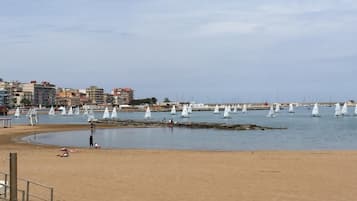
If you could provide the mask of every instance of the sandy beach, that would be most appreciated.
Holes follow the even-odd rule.
[[[114,200],[133,201],[214,201],[222,200],[231,201],[350,201],[357,199],[357,151],[272,151],[240,152],[188,151],[144,150],[115,150],[79,148],[67,158],[56,157],[60,147],[33,145],[14,141],[15,139],[28,134],[68,130],[89,129],[89,125],[41,125],[33,127],[23,125],[10,128],[0,128],[0,172],[8,172],[9,164],[9,152],[18,152],[18,177],[24,178],[54,187],[55,200],[68,201],[110,201]]]

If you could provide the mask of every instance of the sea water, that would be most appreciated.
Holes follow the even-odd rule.
[[[193,112],[189,118],[181,118],[179,114],[173,116],[168,112],[153,112],[151,120],[155,121],[168,120],[172,119],[178,122],[215,122],[231,124],[255,124],[265,126],[280,128],[288,128],[283,130],[245,131],[237,131],[209,129],[167,128],[132,128],[110,129],[97,129],[94,134],[94,140],[104,148],[141,149],[163,149],[196,150],[344,150],[357,149],[357,117],[353,116],[339,117],[334,116],[334,108],[330,107],[320,107],[320,111],[321,117],[315,118],[311,117],[311,108],[300,107],[295,109],[295,113],[289,113],[285,110],[280,111],[275,118],[270,118],[266,117],[268,111],[264,110],[260,111],[249,111],[245,114],[240,112],[236,113],[231,113],[231,119],[223,119],[223,112],[214,115],[212,111],[200,112]],[[22,140],[33,143],[48,144],[62,146],[89,147],[89,141],[90,129],[83,131],[62,132],[49,134],[37,134],[26,137]],[[87,124],[85,117],[53,117],[49,118],[46,114],[39,117],[41,123],[80,123]],[[129,113],[119,112],[118,114],[119,118],[123,119],[144,120],[144,112],[133,112]],[[103,114],[95,114],[99,117]]]

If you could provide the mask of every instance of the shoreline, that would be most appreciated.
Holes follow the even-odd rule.
[[[238,200],[271,201],[281,200],[288,201],[305,201],[322,200],[326,201],[347,200],[354,200],[357,195],[357,150],[317,151],[205,151],[181,150],[107,149],[100,149],[78,148],[66,158],[57,157],[60,147],[24,143],[20,143],[11,139],[34,133],[79,130],[90,130],[89,125],[59,125],[40,125],[32,127],[25,125],[16,125],[11,128],[0,128],[0,172],[7,172],[9,165],[8,156],[9,152],[18,152],[18,177],[27,179],[54,187],[55,200],[62,201],[68,200],[85,201],[97,200],[108,201],[117,199],[131,201],[163,201],[174,200],[197,201],[206,200],[211,201],[222,200],[233,201]],[[117,128],[117,126],[105,125],[96,128]]]

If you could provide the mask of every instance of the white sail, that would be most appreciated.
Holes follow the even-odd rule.
[[[17,119],[18,118],[20,117],[20,111],[19,107],[17,107],[14,115]]]
[[[188,108],[187,109],[188,113],[191,114],[192,112],[192,104],[189,104]]]
[[[35,124],[38,124],[38,119],[37,110],[35,107],[32,111],[32,116],[34,120]]]
[[[26,117],[30,117],[30,116],[32,112],[32,108],[30,108],[27,113],[26,116]]]
[[[87,117],[88,115],[88,120],[89,122],[94,121],[96,121],[94,113],[92,108],[90,108],[90,110],[88,112]]]
[[[267,117],[275,117],[275,113],[273,105],[272,106],[271,104],[270,109],[268,113]]]
[[[84,110],[83,115],[88,115],[88,106],[86,105],[83,106]]]
[[[62,107],[59,108],[63,111],[61,111],[61,115],[66,115],[67,114],[66,109],[66,108],[62,106]]]
[[[188,109],[187,107],[189,107],[187,105],[183,105],[181,116],[181,117],[186,118],[190,117],[189,116]]]
[[[242,113],[247,113],[247,106],[248,105],[244,104],[242,109]]]
[[[170,111],[171,115],[176,115],[176,109],[174,104],[171,109],[171,113]]]
[[[145,113],[144,118],[147,119],[151,118],[151,114],[150,107],[148,106]]]
[[[104,113],[103,112],[103,117],[101,118],[105,119],[109,119],[110,117],[110,116],[109,112],[108,107],[106,107]]]
[[[29,110],[27,114],[29,121],[30,125],[33,126],[34,124],[34,122],[32,114],[32,108],[30,109]]]
[[[347,103],[345,102],[342,108],[341,113],[343,115],[348,115],[348,110]]]
[[[71,105],[69,108],[68,114],[66,115],[73,115],[73,109]]]
[[[226,118],[230,118],[230,108],[229,107],[231,106],[225,106],[223,117]]]
[[[53,106],[51,106],[50,111],[49,109],[48,115],[52,116],[55,115],[55,111]]]
[[[279,113],[280,111],[280,105],[281,104],[277,103],[275,109],[275,113]]]
[[[216,105],[213,113],[215,114],[219,114],[219,107],[220,106]]]
[[[112,114],[111,112],[111,117],[112,119],[116,119],[117,117],[117,112],[116,107],[113,107]]]
[[[312,111],[312,116],[315,117],[319,117],[320,116],[319,111],[318,103],[315,103]]]
[[[341,104],[337,103],[335,105],[335,116],[340,116],[342,114],[340,105]]]
[[[290,103],[289,106],[288,112],[290,113],[294,113],[294,107],[292,103]]]
[[[234,105],[233,108],[233,113],[237,113],[237,105]]]
[[[38,119],[37,112],[35,108],[30,108],[26,116],[27,116],[31,125],[32,126],[38,123]]]
[[[75,115],[79,115],[80,113],[80,109],[78,105],[75,109],[74,113]]]
[[[357,116],[357,105],[356,103],[354,114],[355,115]]]

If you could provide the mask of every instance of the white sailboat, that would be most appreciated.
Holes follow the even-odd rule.
[[[242,109],[242,113],[247,113],[247,106],[248,105],[244,104]]]
[[[357,103],[355,107],[354,115],[357,116]]]
[[[191,114],[192,112],[192,104],[189,104],[188,109],[187,107],[188,114]]]
[[[34,108],[33,107],[32,114],[35,124],[38,124],[38,119],[37,110],[38,109]]]
[[[272,106],[271,104],[270,109],[268,113],[267,117],[270,117],[271,118],[276,116],[275,113],[273,105]]]
[[[69,108],[68,114],[66,114],[70,116],[73,115],[73,109],[71,105]]]
[[[66,115],[67,114],[66,109],[65,107],[61,106],[60,109],[61,111],[61,115]]]
[[[87,115],[88,117],[88,122],[95,121],[98,119],[95,119],[95,116],[92,108],[89,109],[91,110],[89,110]]]
[[[20,116],[20,111],[19,107],[17,107],[14,115],[16,117],[14,118],[19,118]]]
[[[230,115],[230,108],[229,107],[231,106],[225,106],[223,117],[224,118],[231,118]]]
[[[48,115],[53,116],[55,115],[55,111],[53,106],[51,106],[50,111],[49,109]]]
[[[319,103],[315,103],[312,111],[312,116],[315,117],[320,117],[319,109],[318,104]]]
[[[233,108],[233,113],[237,113],[237,105],[234,105]]]
[[[279,113],[280,111],[280,105],[281,104],[277,103],[275,109],[275,113]]]
[[[111,115],[112,120],[113,119],[117,119],[117,112],[116,107],[113,107],[113,109]]]
[[[37,112],[35,108],[30,108],[26,116],[28,117],[30,125],[32,126],[38,123],[38,119]]]
[[[151,114],[150,107],[148,106],[145,113],[144,118],[147,119],[151,118]]]
[[[75,109],[74,113],[75,115],[79,115],[80,113],[80,109],[78,105]]]
[[[217,104],[214,109],[214,113],[213,111],[214,114],[219,114],[219,106]]]
[[[288,112],[290,113],[294,113],[294,107],[292,103],[290,103],[289,106]]]
[[[89,106],[85,105],[83,107],[84,110],[83,115],[88,115],[88,107]]]
[[[188,118],[189,117],[188,108],[186,107],[189,107],[185,104],[186,105],[183,105],[181,116],[183,118]]]
[[[344,117],[345,116],[348,115],[348,107],[346,102],[345,102],[342,108],[341,113]]]
[[[104,113],[103,112],[103,117],[101,118],[105,119],[109,119],[110,117],[110,116],[109,112],[108,107],[106,107]]]
[[[336,103],[335,106],[335,114],[333,115],[337,116],[341,116],[342,112],[341,113],[341,108],[339,103]]]
[[[170,111],[171,115],[176,115],[176,109],[174,104],[171,109],[171,113]]]

